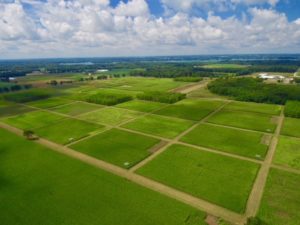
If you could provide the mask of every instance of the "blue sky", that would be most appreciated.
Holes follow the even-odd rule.
[[[0,58],[25,58],[48,57],[111,56],[162,55],[217,54],[255,53],[300,53],[300,0],[122,0],[8,0],[0,0]]]

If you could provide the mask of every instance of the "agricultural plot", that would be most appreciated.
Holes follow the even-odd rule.
[[[94,111],[103,107],[104,106],[102,106],[95,104],[88,103],[82,102],[75,102],[73,103],[56,107],[50,109],[53,111],[71,116],[78,116],[78,115],[92,111]]]
[[[233,64],[209,64],[202,66],[203,68],[210,69],[241,69],[249,67],[249,65]]]
[[[181,141],[191,144],[210,148],[239,155],[247,157],[254,158],[262,160],[265,156],[268,148],[267,142],[266,144],[266,139],[269,139],[269,135],[266,135],[249,131],[243,131],[229,128],[221,127],[216,126],[207,124],[201,124],[194,129],[186,135],[181,138]]]
[[[71,148],[94,157],[108,162],[124,168],[129,168],[133,166],[140,161],[144,159],[151,154],[151,148],[160,142],[159,140],[141,135],[135,134],[120,130],[113,129],[77,143],[71,146]]]
[[[6,105],[0,106],[0,117],[7,117],[14,116],[20,114],[26,113],[32,111],[34,111],[34,109],[23,105],[17,105],[13,104],[11,105]]]
[[[208,115],[222,105],[225,103],[221,101],[207,100],[186,99],[181,101],[177,103],[164,108],[155,112],[157,114],[168,116],[197,121],[202,119]]]
[[[10,125],[24,130],[29,129],[33,129],[40,128],[46,126],[48,126],[56,122],[65,118],[65,117],[55,114],[43,111],[35,111],[31,112],[15,116],[16,117],[12,117],[4,118],[3,120],[4,122]]]
[[[237,212],[240,213],[244,212],[246,203],[259,167],[257,164],[245,161],[235,159],[179,145],[173,145],[150,162],[136,172],[140,174],[151,178],[168,185],[224,207]]]
[[[250,102],[243,102],[233,101],[224,107],[225,110],[236,111],[243,111],[248,112],[261,113],[273,115],[279,115],[281,110],[281,106],[277,105],[267,104],[256,103]]]
[[[281,132],[282,135],[286,135],[295,137],[299,137],[300,139],[300,119],[292,118],[285,118],[284,120],[283,127],[281,131]]]
[[[123,127],[130,129],[160,136],[167,138],[173,138],[175,137],[190,127],[194,124],[194,122],[186,120],[176,118],[157,116],[159,115],[148,115],[146,116],[137,118],[137,119],[124,125]]]
[[[278,143],[277,148],[273,162],[281,165],[291,167],[296,169],[300,169],[300,139],[291,137],[281,136]]]
[[[140,91],[167,91],[176,88],[180,86],[187,85],[187,82],[182,82],[174,81],[173,79],[169,78],[151,78],[131,77],[126,77],[124,78],[120,78],[112,79],[101,81],[98,82],[97,86],[100,87],[107,88],[111,88],[123,90]]]
[[[204,225],[205,213],[196,210],[189,206],[116,176],[50,150],[35,143],[27,141],[21,137],[0,129],[1,142],[0,153],[0,168],[1,172],[0,179],[1,188],[0,195],[1,202],[0,209],[1,224],[18,225],[31,225],[36,224],[51,225],[55,224],[90,225],[108,224],[119,225],[163,225],[167,224],[178,225],[187,224]]]
[[[123,108],[127,109],[132,110],[143,112],[151,112],[160,108],[164,106],[166,106],[167,105],[162,103],[156,102],[146,101],[138,100],[134,100],[132,101],[131,101],[116,105],[116,107]]]
[[[134,118],[140,115],[141,115],[141,113],[136,111],[130,111],[125,109],[117,108],[113,108],[108,107],[95,111],[79,116],[79,118],[93,122],[114,126],[126,121]]]
[[[72,101],[67,99],[59,98],[55,97],[57,98],[51,98],[43,100],[42,100],[26,103],[30,106],[36,107],[44,109],[55,107],[57,106],[71,103]]]
[[[257,113],[238,111],[234,111],[222,110],[214,115],[208,119],[208,122],[218,124],[224,125],[241,128],[260,131],[265,132],[274,132],[275,129],[277,124],[277,117],[268,115],[267,114]]]
[[[64,119],[66,120],[61,120],[56,123],[50,125],[36,130],[35,131],[37,135],[45,138],[57,143],[62,144],[67,144],[82,138],[97,130],[104,130],[104,126],[79,120],[73,119]]]
[[[300,183],[300,175],[280,170],[275,169],[271,169],[268,178],[261,204],[260,209],[258,213],[258,217],[266,224],[283,225],[294,225],[299,224],[300,218],[300,213],[299,215],[300,207],[300,201],[299,203],[300,195],[299,187]]]

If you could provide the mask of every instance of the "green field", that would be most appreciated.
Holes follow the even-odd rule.
[[[248,131],[244,131],[228,128],[222,127],[218,127],[213,125],[205,124],[201,124],[194,129],[185,136],[181,138],[181,141],[191,144],[210,148],[239,155],[258,159],[262,159],[265,157],[268,147],[263,141],[265,135]]]
[[[292,118],[285,118],[284,121],[283,126],[281,132],[281,134],[296,137],[300,137],[300,119]]]
[[[204,67],[202,68],[211,69],[241,69],[249,67],[247,66],[249,65],[233,64],[208,64],[201,67]]]
[[[157,102],[146,101],[138,100],[135,100],[131,101],[119,104],[114,107],[124,108],[126,109],[133,110],[143,112],[151,112],[160,108],[167,105],[168,104],[165,104]]]
[[[207,121],[211,123],[212,123],[241,128],[260,131],[265,132],[274,132],[274,131],[276,127],[277,118],[276,117],[265,114],[239,111],[233,111],[223,110],[210,117]]]
[[[67,99],[59,98],[55,97],[57,98],[51,98],[43,100],[42,100],[26,103],[30,106],[41,108],[43,109],[55,107],[61,105],[67,104],[73,102]]]
[[[155,145],[159,143],[159,140],[152,138],[115,129],[113,129],[77,143],[71,146],[71,148],[89,155],[116,165],[125,168],[129,168],[131,167],[151,154],[150,149]]]
[[[276,153],[274,159],[274,163],[279,164],[285,166],[291,167],[296,169],[300,169],[300,139],[291,137],[281,136],[278,143]]]
[[[81,114],[96,110],[101,108],[104,107],[96,104],[87,103],[83,102],[75,102],[73,103],[56,107],[51,109],[53,111],[64,114],[72,116],[77,116]]]
[[[106,172],[52,151],[46,148],[0,129],[1,142],[0,153],[0,190],[0,212],[1,224],[10,225],[88,225],[97,225],[101,224],[114,225],[180,225],[184,224],[195,225],[205,225],[204,221],[205,213],[197,211],[195,209],[164,196]]]
[[[248,162],[235,159],[179,145],[173,145],[153,160],[137,171],[138,173],[151,178],[198,197],[217,204],[229,209],[240,213],[244,212],[245,206],[252,187],[252,184],[256,176],[259,166],[253,163]]]
[[[103,130],[105,127],[101,125],[96,124],[83,121],[74,119],[64,119],[66,120],[61,120],[56,123],[50,125],[36,130],[35,131],[37,135],[45,138],[57,143],[62,144],[67,144],[77,140],[84,137],[97,130]]]
[[[300,186],[300,175],[287,172],[275,169],[271,169],[268,178],[258,215],[258,216],[265,224],[280,225],[295,225],[299,224],[300,218],[300,201],[300,192],[298,187]]]
[[[168,116],[176,117],[184,119],[195,120],[195,121],[200,120],[202,119],[222,105],[225,103],[221,101],[207,100],[186,99],[162,109],[155,112],[157,114]]]
[[[17,105],[11,104],[13,105],[8,105],[0,106],[0,117],[7,117],[14,116],[18,114],[26,113],[27,112],[34,111],[34,109],[23,105]]]
[[[125,109],[117,108],[113,108],[108,107],[95,111],[83,115],[79,118],[84,119],[93,122],[110,125],[114,126],[126,121],[134,118],[140,115],[141,115],[141,113],[134,111],[130,111]]]
[[[135,120],[124,125],[123,126],[123,127],[134,130],[155,135],[160,136],[167,138],[173,138],[175,137],[190,127],[194,124],[194,122],[186,120],[176,118],[157,116],[159,115],[149,115],[144,117],[140,117]]]
[[[243,102],[233,101],[224,107],[225,110],[242,111],[250,112],[263,113],[273,115],[279,115],[281,110],[281,106],[277,105],[267,104],[256,103],[250,102]]]
[[[65,117],[55,114],[43,111],[34,111],[27,113],[23,114],[12,117],[4,118],[3,121],[8,124],[17,128],[25,130],[30,129],[34,129],[43,127],[48,126],[56,122],[65,118]]]

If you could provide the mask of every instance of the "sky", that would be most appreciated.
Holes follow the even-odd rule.
[[[75,57],[145,56],[176,55],[227,54],[278,53],[300,53],[300,0],[109,0],[0,0],[0,59],[34,58]]]

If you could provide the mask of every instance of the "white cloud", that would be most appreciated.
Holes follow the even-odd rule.
[[[145,0],[132,0],[127,3],[120,3],[116,8],[112,8],[107,0],[75,0],[71,1],[55,0],[48,0],[48,2],[40,4],[33,3],[35,15],[25,9],[23,5],[18,1],[10,3],[0,3],[0,45],[1,57],[28,57],[79,56],[128,55],[144,55],[148,54],[157,55],[180,54],[234,53],[261,52],[278,52],[282,51],[295,52],[300,51],[300,18],[290,23],[284,14],[271,9],[260,9],[256,7],[250,8],[247,13],[251,15],[249,19],[240,20],[233,16],[224,20],[210,11],[206,19],[199,17],[191,16],[187,13],[183,12],[176,13],[171,16],[158,18],[151,15]],[[248,4],[255,2],[248,0]],[[26,0],[28,4],[31,0]]]

